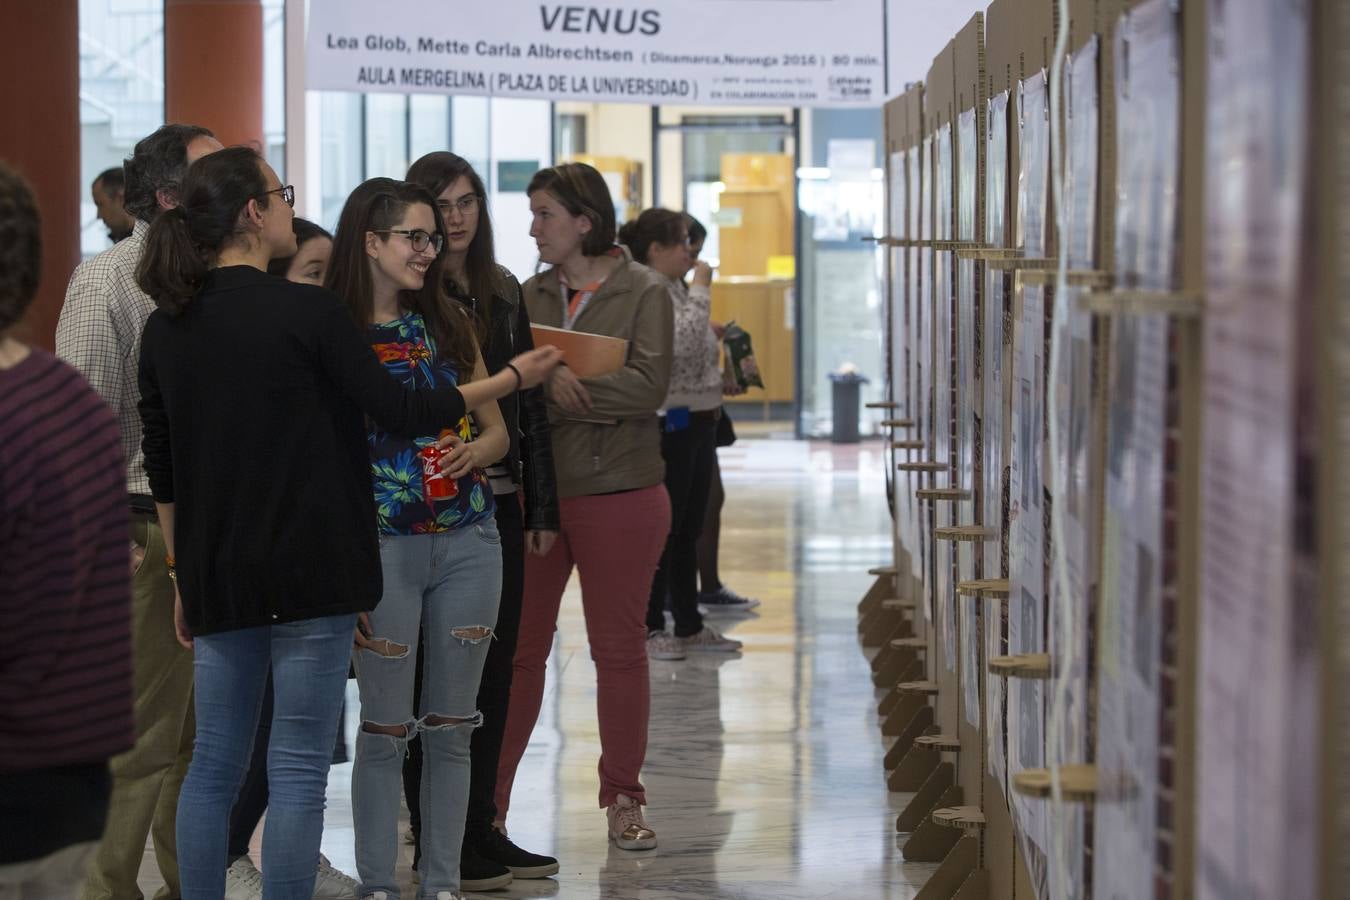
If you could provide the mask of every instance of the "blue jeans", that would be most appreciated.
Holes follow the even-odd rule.
[[[269,805],[263,843],[265,900],[308,900],[312,897],[322,834],[327,778],[345,686],[355,615],[339,615],[197,637],[194,642],[195,705],[199,719],[192,760],[180,794],[177,824],[178,859],[184,900],[218,900],[223,897],[230,813],[248,768],[269,668],[274,675],[274,708],[268,761]]]
[[[391,899],[401,896],[395,876],[403,759],[409,738],[420,733],[423,746],[421,895],[434,899],[439,891],[457,891],[470,776],[470,734],[482,721],[475,707],[481,674],[496,620],[501,588],[501,544],[494,520],[488,520],[446,532],[384,538],[380,547],[385,585],[381,604],[370,614],[371,634],[379,649],[359,651],[354,657],[362,707],[352,785],[356,859],[363,895],[385,890]],[[413,711],[413,690],[419,631],[425,642],[421,710]],[[370,732],[369,726],[401,728],[401,735]]]

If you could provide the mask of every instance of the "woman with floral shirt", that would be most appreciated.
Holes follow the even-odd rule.
[[[372,425],[368,440],[384,576],[384,597],[358,633],[355,663],[362,707],[352,784],[356,858],[362,897],[399,897],[395,873],[403,758],[409,738],[420,734],[423,747],[421,876],[425,895],[458,897],[461,852],[469,782],[470,736],[483,718],[476,708],[479,680],[497,617],[502,571],[493,492],[483,468],[504,456],[510,442],[496,401],[469,409],[478,427],[476,439],[466,416],[456,429],[408,440]],[[385,368],[408,388],[420,391],[487,378],[471,319],[444,295],[442,269],[446,234],[433,196],[420,186],[379,177],[361,184],[348,200],[340,218],[326,285],[344,299]],[[425,669],[420,709],[412,709],[419,628],[424,644]]]

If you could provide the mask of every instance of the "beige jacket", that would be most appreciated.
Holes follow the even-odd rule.
[[[657,413],[668,394],[673,350],[673,308],[663,277],[635,262],[624,248],[624,260],[593,295],[574,323],[574,330],[623,338],[629,341],[627,364],[615,373],[581,380],[591,396],[592,410],[585,418],[574,418],[553,403],[548,404],[559,497],[602,494],[649,487],[664,481],[664,466]],[[564,305],[556,268],[535,275],[521,287],[531,323],[562,328]]]

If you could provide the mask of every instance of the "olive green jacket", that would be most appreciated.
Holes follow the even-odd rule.
[[[623,263],[604,281],[574,322],[574,330],[626,339],[629,343],[625,367],[608,375],[580,379],[590,394],[593,410],[583,418],[572,416],[550,401],[548,405],[559,497],[594,495],[649,487],[664,481],[664,466],[657,412],[665,401],[670,378],[673,338],[673,309],[667,288],[660,275],[633,260],[625,248]],[[533,276],[521,287],[531,323],[562,328],[564,304],[556,267]]]

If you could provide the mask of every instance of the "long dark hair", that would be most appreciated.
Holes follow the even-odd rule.
[[[686,223],[684,214],[660,208],[651,208],[644,211],[635,219],[625,224],[619,231],[619,241],[628,247],[634,259],[643,264],[647,264],[652,243],[670,246],[680,243],[682,231],[687,234]]]
[[[475,234],[466,253],[466,273],[469,284],[463,285],[454,284],[447,270],[445,277],[446,288],[454,295],[471,297],[477,300],[478,327],[480,340],[487,335],[489,328],[489,310],[493,296],[503,292],[502,277],[496,262],[493,229],[486,202],[486,187],[481,178],[468,161],[450,151],[435,151],[421,157],[408,169],[407,180],[426,188],[433,197],[439,198],[444,191],[461,177],[466,178],[478,200],[478,219]]]
[[[616,216],[612,197],[602,175],[591,166],[581,163],[565,163],[557,166],[542,169],[533,176],[525,192],[530,196],[541,190],[549,192],[572,216],[585,216],[591,221],[592,229],[584,236],[581,249],[584,255],[590,257],[602,256],[610,251],[616,239]]]
[[[146,238],[145,249],[136,271],[137,284],[169,315],[179,315],[200,290],[207,273],[224,247],[245,231],[240,218],[249,201],[254,199],[263,210],[272,202],[280,202],[267,193],[262,157],[254,148],[235,145],[200,158],[188,168],[179,190],[179,205],[157,216],[151,224]]]
[[[333,236],[320,226],[302,217],[297,216],[293,218],[292,229],[296,237],[296,253],[289,256],[273,258],[269,261],[267,270],[269,274],[282,278],[286,277],[291,264],[301,247],[310,241],[317,238],[325,238],[331,241]]]
[[[366,329],[372,321],[374,288],[365,243],[367,232],[397,228],[410,205],[425,204],[432,210],[436,231],[443,243],[446,239],[444,224],[437,211],[435,197],[420,185],[381,177],[368,180],[354,190],[345,203],[336,230],[333,250],[324,285],[343,299],[360,328]],[[467,383],[472,377],[477,357],[477,345],[467,317],[445,294],[443,282],[443,251],[430,262],[421,291],[399,291],[400,306],[421,314],[441,358],[456,368],[460,383]],[[389,235],[380,235],[382,240],[389,240]]]

